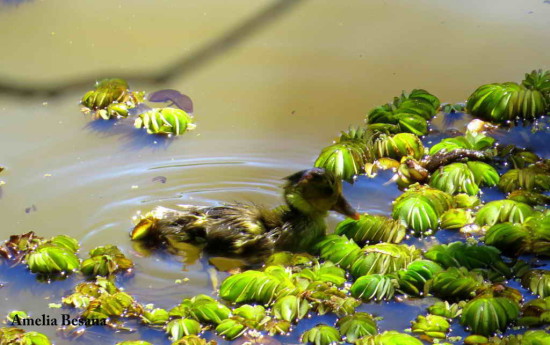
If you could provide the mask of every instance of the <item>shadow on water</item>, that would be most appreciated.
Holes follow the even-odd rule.
[[[30,84],[0,76],[0,93],[10,94],[27,97],[47,95],[53,97],[75,89],[83,89],[89,86],[91,80],[98,80],[116,75],[120,78],[131,80],[135,82],[159,84],[166,83],[173,79],[195,72],[206,65],[216,57],[226,52],[282,16],[288,13],[298,5],[306,2],[308,0],[275,0],[251,16],[225,32],[219,37],[215,39],[193,53],[183,55],[173,63],[163,68],[159,72],[151,71],[128,73],[123,73],[119,70],[113,71],[94,72],[90,75],[80,76],[71,80],[43,85]],[[6,2],[22,2],[15,0],[0,0]]]
[[[159,150],[166,150],[174,140],[178,139],[175,137],[163,135],[153,135],[149,134],[143,129],[136,129],[133,125],[133,119],[127,118],[128,119],[110,120],[97,119],[88,123],[83,128],[88,131],[96,134],[101,137],[106,137],[119,136],[122,143],[121,150],[134,151],[146,149],[150,149],[154,151]]]

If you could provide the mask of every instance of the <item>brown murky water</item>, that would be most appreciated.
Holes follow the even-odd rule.
[[[445,102],[463,101],[480,83],[517,80],[533,68],[550,68],[550,5],[541,0],[510,1],[392,1],[372,0],[336,2],[328,0],[290,1],[66,1],[59,1],[27,1],[15,6],[0,0],[0,164],[8,168],[0,177],[8,183],[0,189],[1,237],[32,230],[45,237],[65,233],[82,241],[82,253],[96,246],[114,242],[138,263],[136,275],[126,283],[127,289],[146,302],[158,302],[160,306],[197,293],[212,291],[207,264],[201,261],[185,268],[174,258],[138,258],[127,236],[133,214],[159,204],[193,203],[209,205],[238,200],[277,205],[280,201],[280,178],[312,164],[319,150],[350,124],[358,124],[370,108],[388,101],[403,90],[425,88]],[[154,138],[131,128],[131,121],[94,122],[79,113],[78,101],[98,77],[124,76],[133,88],[151,91],[173,87],[187,94],[195,101],[196,130],[172,141]],[[35,286],[18,277],[6,277],[0,293],[0,317],[13,309],[32,310],[36,314],[48,311],[47,305],[71,288],[71,282]],[[388,191],[346,188],[359,210],[385,214],[389,209]],[[86,336],[83,343],[99,343],[108,339],[136,339],[138,335],[115,335],[107,333]],[[38,329],[64,345],[52,328]],[[173,283],[184,276],[192,279],[184,286]],[[166,177],[166,183],[158,182],[157,176]]]

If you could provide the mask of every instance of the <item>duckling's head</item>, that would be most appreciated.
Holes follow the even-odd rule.
[[[287,182],[284,187],[284,194],[286,202],[290,207],[299,211],[307,215],[316,216],[324,216],[328,211],[333,210],[354,219],[358,219],[359,215],[343,196],[342,191],[342,185],[341,181],[328,171],[321,168],[314,168],[298,172],[286,178]]]

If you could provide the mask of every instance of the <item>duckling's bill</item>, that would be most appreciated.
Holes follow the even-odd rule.
[[[360,215],[349,203],[342,195],[340,195],[337,201],[331,209],[332,210],[351,218],[355,220],[359,220],[360,216]]]

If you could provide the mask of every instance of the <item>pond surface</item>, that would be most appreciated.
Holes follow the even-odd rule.
[[[197,293],[214,294],[213,283],[228,274],[214,271],[206,258],[183,264],[179,258],[161,254],[143,258],[133,248],[128,235],[135,213],[157,205],[170,206],[178,204],[216,205],[234,201],[249,201],[274,206],[281,204],[281,178],[312,165],[320,150],[351,124],[361,124],[367,110],[389,101],[403,90],[425,88],[445,102],[461,102],[482,83],[521,80],[524,73],[536,68],[550,69],[550,5],[541,0],[474,1],[351,1],[217,1],[0,1],[0,165],[7,167],[0,177],[8,184],[0,188],[1,239],[32,230],[44,238],[65,233],[81,241],[81,254],[99,245],[116,244],[137,264],[133,275],[118,282],[141,302],[168,308]],[[126,77],[135,90],[177,89],[193,98],[198,129],[174,140],[151,136],[132,128],[132,121],[93,121],[79,112],[79,99],[100,77]],[[48,303],[58,303],[80,279],[76,278],[40,285],[25,269],[0,266],[0,319],[13,309],[26,310],[35,315],[61,313],[48,308]],[[388,216],[392,200],[401,193],[391,184],[384,184],[391,176],[382,175],[373,181],[362,177],[353,185],[345,185],[345,194],[359,211]],[[427,301],[364,305],[360,309],[385,317],[380,328],[401,330],[431,303]],[[75,341],[82,344],[111,343],[125,339],[143,339],[158,344],[170,344],[163,332],[141,328],[137,333],[118,333],[94,327]],[[537,147],[537,153],[549,157],[548,136],[531,136],[525,130],[505,139],[529,147]],[[70,344],[51,327],[35,327],[58,344]],[[296,335],[316,322],[305,320],[297,327]],[[278,341],[297,343],[298,335]],[[341,218],[331,215],[331,228]],[[180,285],[174,281],[185,278],[190,280]]]

